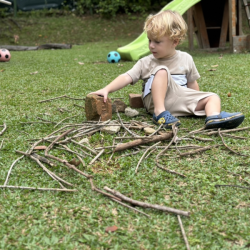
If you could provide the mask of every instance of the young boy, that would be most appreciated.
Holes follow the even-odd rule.
[[[215,128],[234,128],[240,125],[244,121],[244,116],[241,112],[234,113],[220,112],[221,105],[219,96],[213,93],[199,91],[199,87],[197,81],[200,77],[192,58],[189,54],[175,49],[178,44],[184,39],[187,31],[187,26],[182,16],[175,12],[168,10],[148,17],[145,23],[144,30],[147,34],[149,41],[149,49],[152,54],[141,59],[135,64],[133,68],[118,77],[105,87],[90,94],[96,94],[104,97],[104,102],[106,102],[108,94],[118,90],[130,84],[135,84],[140,78],[144,80],[142,97],[145,108],[153,115],[153,120],[155,123],[162,124],[167,128],[171,128],[173,123],[180,125],[180,121],[174,116],[183,116],[194,115],[201,116],[206,115],[205,125],[206,129]]]

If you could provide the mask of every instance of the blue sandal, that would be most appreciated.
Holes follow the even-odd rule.
[[[175,118],[177,117],[172,116],[170,112],[169,111],[165,111],[163,112],[157,116],[156,117],[154,113],[153,116],[153,121],[154,123],[160,125],[158,124],[163,124],[164,129],[165,128],[167,128],[171,129],[173,124],[176,123],[176,126],[179,126],[181,124],[179,120],[179,119]]]
[[[218,115],[212,116],[208,116],[205,121],[205,125],[206,129],[218,128],[229,129],[235,128],[239,126],[243,121],[245,117],[244,116],[241,112],[233,113],[228,113],[223,111]]]

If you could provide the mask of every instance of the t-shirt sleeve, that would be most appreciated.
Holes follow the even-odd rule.
[[[200,75],[196,67],[192,57],[190,59],[190,64],[189,62],[190,68],[190,69],[187,75],[187,82],[190,83],[188,82],[193,82],[200,78]]]
[[[133,85],[139,80],[141,79],[142,67],[142,63],[140,59],[134,66],[132,66],[134,67],[125,73],[129,74],[133,81],[132,84]]]

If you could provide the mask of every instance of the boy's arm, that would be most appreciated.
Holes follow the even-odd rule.
[[[187,83],[187,87],[195,90],[199,91],[199,86],[197,82],[198,81],[193,81],[195,82],[189,82]]]
[[[124,87],[133,82],[133,81],[129,74],[125,73],[121,75],[120,75],[109,84],[105,87],[104,88],[99,90],[95,92],[89,93],[91,94],[95,94],[100,95],[104,97],[104,102],[106,102],[108,95],[108,94],[116,91],[123,88]]]

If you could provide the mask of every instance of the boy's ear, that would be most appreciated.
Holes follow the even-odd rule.
[[[174,41],[173,39],[173,43],[176,47],[179,43],[181,41],[179,39],[175,39]]]

